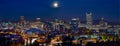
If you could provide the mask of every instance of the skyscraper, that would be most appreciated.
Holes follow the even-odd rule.
[[[24,16],[20,16],[20,20],[24,20]]]
[[[70,24],[72,25],[76,25],[78,28],[78,24],[80,24],[80,22],[79,18],[72,18]]]
[[[90,12],[91,13],[86,13],[86,20],[87,22],[86,23],[88,28],[91,28],[92,26],[92,13]]]
[[[78,26],[80,23],[79,18],[72,18],[70,23],[71,27],[71,30],[72,28],[75,32],[76,31],[78,30]]]
[[[23,23],[25,21],[24,16],[20,16],[20,22]]]
[[[107,28],[107,21],[106,23],[103,17],[102,17],[100,22],[99,23],[100,27],[104,29]]]
[[[104,25],[105,21],[104,23],[104,18],[102,17],[100,22],[99,23],[100,25]]]

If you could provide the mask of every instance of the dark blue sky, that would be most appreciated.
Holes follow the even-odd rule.
[[[70,19],[74,17],[77,17],[81,19],[81,20],[85,20],[85,13],[88,12],[92,12],[93,14],[93,19],[96,20],[101,19],[99,18],[104,17],[106,21],[107,20],[108,22],[108,20],[113,22],[114,21],[120,21],[120,16],[119,12],[120,14],[119,3],[120,1],[118,0],[58,0],[58,2],[60,5],[60,7],[59,8],[55,8],[51,7],[51,4],[56,0],[0,0],[0,18],[4,20],[8,19],[11,20],[16,20],[20,18],[18,17],[22,15],[25,16],[27,20],[32,19],[36,19],[34,18],[39,17],[43,19],[52,19],[56,18],[69,20]]]

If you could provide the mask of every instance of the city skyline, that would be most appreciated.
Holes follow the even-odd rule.
[[[118,0],[0,0],[0,46],[120,46],[120,13],[120,5],[119,7],[120,1]]]
[[[48,19],[54,19],[58,18],[56,19],[70,20],[72,18],[80,18],[80,20],[84,21],[86,20],[85,13],[87,12],[89,12],[87,13],[92,12],[93,20],[100,20],[102,16],[103,18],[104,16],[105,20],[112,22],[118,22],[118,24],[120,20],[119,17],[120,13],[119,15],[119,1],[117,0],[96,0],[98,1],[94,0],[75,0],[77,1],[71,0],[68,1],[64,0],[65,1],[61,0],[37,0],[33,1],[31,0],[27,1],[29,0],[23,1],[24,0],[18,1],[14,1],[16,0],[11,1],[5,0],[1,0],[0,3],[0,19],[3,20],[18,20],[20,16],[26,16],[24,17],[28,20],[37,18]],[[50,6],[56,1],[57,1],[59,5],[59,7],[58,8],[54,8]]]

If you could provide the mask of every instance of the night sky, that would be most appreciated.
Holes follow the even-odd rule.
[[[99,18],[104,17],[105,19],[105,20],[113,22],[117,22],[120,21],[120,16],[119,12],[120,14],[119,3],[120,1],[118,0],[0,0],[0,19],[5,20],[18,20],[20,16],[25,16],[25,17],[27,20],[34,19],[37,17],[39,17],[43,19],[53,19],[57,18],[60,19],[69,20],[74,17],[77,17],[81,19],[79,20],[83,20],[81,21],[85,20],[85,13],[88,12],[88,13],[91,12],[93,13],[93,19],[96,20],[101,19]],[[52,7],[53,2],[56,2],[54,1],[58,1],[59,5],[59,7],[57,8]]]

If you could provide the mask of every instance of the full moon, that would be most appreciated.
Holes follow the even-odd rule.
[[[53,5],[54,8],[60,7],[59,6],[58,2],[54,2]]]

